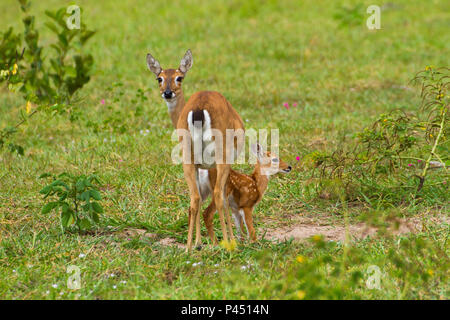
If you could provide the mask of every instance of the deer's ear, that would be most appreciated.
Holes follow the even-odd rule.
[[[159,62],[149,53],[147,55],[146,62],[147,60],[147,65],[150,71],[151,71],[157,76],[159,75],[162,70],[162,69]]]
[[[181,60],[180,63],[179,70],[184,73],[187,73],[192,66],[193,64],[193,60],[192,53],[190,49],[188,49],[184,56]]]
[[[257,144],[251,144],[250,149],[250,150],[260,161],[263,157],[263,154],[262,150],[263,150],[260,144],[256,143]]]

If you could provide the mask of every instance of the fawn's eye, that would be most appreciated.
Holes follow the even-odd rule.
[[[177,78],[176,76],[176,81],[181,83],[182,82],[184,78],[182,76],[178,76]]]
[[[279,161],[279,159],[277,158],[272,158],[272,162],[274,163],[278,163]]]
[[[157,80],[160,84],[161,83],[163,82],[163,78],[159,77],[158,76]]]

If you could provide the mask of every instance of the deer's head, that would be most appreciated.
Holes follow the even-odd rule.
[[[156,75],[156,79],[159,83],[159,87],[162,98],[166,100],[167,103],[173,102],[182,91],[181,86],[182,86],[182,82],[186,74],[192,66],[193,62],[192,52],[188,49],[183,58],[181,59],[179,67],[176,69],[163,69],[158,61],[149,53],[147,55],[147,65],[150,70]]]
[[[291,166],[279,158],[275,153],[264,151],[262,147],[258,144],[252,144],[251,147],[251,151],[256,157],[261,170],[261,174],[268,175],[268,176],[273,175],[279,173],[288,173],[292,170]]]

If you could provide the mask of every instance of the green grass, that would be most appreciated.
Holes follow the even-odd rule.
[[[77,1],[83,10],[82,21],[98,32],[87,46],[95,61],[94,77],[81,93],[83,98],[79,105],[80,119],[71,123],[65,116],[36,115],[20,129],[15,141],[25,147],[25,157],[3,151],[0,156],[0,296],[4,299],[115,299],[198,299],[219,299],[298,298],[298,290],[305,291],[306,298],[449,299],[448,224],[425,223],[428,227],[418,234],[392,238],[388,236],[356,242],[349,252],[339,244],[267,242],[240,245],[236,252],[228,252],[220,248],[205,248],[189,255],[174,247],[160,245],[157,240],[119,237],[117,232],[127,227],[147,229],[159,238],[171,237],[184,244],[187,234],[188,194],[181,167],[172,165],[170,157],[172,125],[152,74],[146,67],[145,56],[149,51],[166,67],[176,67],[187,47],[193,51],[194,65],[183,84],[186,97],[199,90],[215,90],[224,94],[245,121],[246,128],[278,128],[280,132],[280,150],[282,159],[295,165],[297,156],[301,157],[319,148],[332,148],[340,136],[350,136],[372,122],[377,115],[398,108],[407,111],[416,111],[420,103],[419,89],[408,84],[415,73],[428,65],[449,66],[450,36],[448,32],[450,5],[448,1],[398,1],[385,5],[381,15],[381,30],[369,31],[365,25],[365,9],[372,1],[319,2],[315,1],[190,1]],[[57,214],[41,215],[40,210],[44,202],[39,192],[45,182],[37,178],[44,172],[60,173],[64,171],[98,174],[103,184],[105,213],[96,234],[61,233]],[[268,192],[256,210],[254,219],[258,236],[293,217],[302,216],[333,224],[343,224],[344,209],[334,201],[308,196],[305,185],[310,173],[297,167],[292,173],[272,180]],[[424,190],[427,201],[414,205],[397,206],[387,201],[383,205],[359,203],[349,209],[351,223],[356,222],[362,213],[394,211],[398,215],[409,217],[419,214],[448,215],[448,188],[439,194],[433,189]],[[3,87],[0,92],[0,128],[16,123],[26,103]],[[2,29],[10,25],[21,29],[20,9],[15,1],[7,0],[0,3]],[[365,272],[369,265],[377,265],[383,270],[382,290],[368,289],[365,284],[367,276],[355,280],[350,275],[355,271]],[[73,2],[33,1],[32,10],[40,27],[45,20],[44,12]],[[66,288],[68,265],[81,267],[82,288],[77,291]],[[354,8],[361,3],[361,18],[346,26],[336,14],[342,13],[342,7]],[[400,245],[404,241],[424,241],[424,249],[414,245],[408,250]],[[134,100],[138,89],[144,89],[148,101]],[[299,254],[309,257],[305,267],[294,260]],[[298,106],[286,111],[283,102],[297,102]],[[390,251],[404,254],[400,265]],[[342,268],[348,272],[337,275],[330,271]],[[47,42],[48,31],[40,36]],[[332,256],[332,262],[320,260]],[[241,270],[250,263],[250,270]]]

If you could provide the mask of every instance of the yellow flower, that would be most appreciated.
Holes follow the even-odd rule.
[[[13,67],[12,74],[15,75],[17,73],[18,69],[18,65],[16,64],[15,63]]]
[[[305,291],[301,290],[300,289],[297,293],[298,300],[299,298],[300,300],[304,299],[306,294]]]
[[[221,241],[220,245],[228,251],[232,252],[232,251],[236,250],[237,244],[236,240],[232,239],[234,240],[228,241],[224,241],[226,240]]]
[[[318,242],[322,239],[322,236],[320,235],[315,235],[312,237],[313,241]]]
[[[33,104],[29,101],[27,101],[26,106],[26,113],[29,114],[31,113],[32,105]]]
[[[431,276],[433,276],[434,272],[433,270],[429,269],[428,268],[427,273]]]
[[[430,135],[431,139],[433,136],[431,133]]]
[[[305,257],[301,255],[300,255],[298,256],[297,256],[296,260],[298,263],[302,263],[306,261],[306,257]]]
[[[385,122],[388,120],[386,119],[382,120]]]

